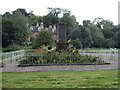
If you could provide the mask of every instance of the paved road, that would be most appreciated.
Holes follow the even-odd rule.
[[[118,60],[112,60],[106,59],[106,61],[112,63],[108,65],[62,65],[56,66],[58,65],[48,66],[36,66],[22,67],[17,67],[18,62],[16,61],[12,62],[11,64],[7,64],[3,69],[2,67],[2,72],[27,72],[42,71],[70,71],[74,70],[78,71],[83,70],[92,70],[107,69],[118,69],[119,68],[120,70],[120,67],[118,67]]]

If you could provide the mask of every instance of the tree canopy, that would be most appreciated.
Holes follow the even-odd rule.
[[[27,25],[28,21],[26,17],[23,15],[22,14],[20,11],[17,11],[13,14],[8,14],[3,16],[2,19],[2,24],[3,22],[2,29],[2,33],[3,39],[2,37],[3,44],[2,42],[3,45],[1,46],[6,47],[10,45],[17,44],[23,45],[24,43],[25,45],[26,40],[27,42],[27,38],[29,35],[29,33]]]
[[[49,27],[51,25],[56,25],[57,28],[58,23],[62,22],[67,24],[67,40],[71,39],[73,42],[74,46],[78,48],[95,47],[104,47],[108,48],[111,47],[115,47],[120,48],[120,41],[118,37],[120,34],[120,25],[114,25],[112,21],[108,20],[104,20],[103,18],[96,18],[92,21],[88,20],[83,20],[83,24],[81,25],[77,22],[76,17],[73,15],[70,14],[72,13],[68,10],[60,8],[50,8],[49,6],[48,10],[48,14],[43,16],[38,16],[34,14],[33,13],[32,11],[28,13],[25,9],[20,9],[20,8],[16,10],[11,13],[7,12],[3,15],[2,16],[2,47],[7,47],[10,45],[18,44],[19,45],[23,45],[27,44],[27,40],[30,35],[31,30],[30,32],[29,28],[36,25],[36,23],[40,23],[43,22],[45,27]],[[39,33],[38,37],[33,44],[34,44],[33,47],[35,47],[35,48],[40,46],[43,44],[48,45],[52,45],[54,42],[51,33],[43,30],[43,31]],[[61,15],[61,17],[58,16]]]

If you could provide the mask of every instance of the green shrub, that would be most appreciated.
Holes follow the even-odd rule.
[[[43,45],[44,45],[47,46],[45,45],[53,46],[54,42],[55,43],[53,38],[53,34],[51,32],[44,30],[43,30],[40,32],[39,33],[37,37],[34,41],[32,47],[34,49],[36,49]]]
[[[9,45],[8,47],[4,48],[2,48],[3,52],[7,52],[19,50],[24,49],[31,49],[31,46],[27,47],[18,45]]]
[[[71,43],[71,45],[72,43],[74,47],[79,48],[83,48],[82,43],[80,40],[80,39],[77,38],[76,40],[72,40]]]

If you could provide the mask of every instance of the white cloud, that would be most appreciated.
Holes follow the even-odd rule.
[[[29,11],[29,10],[33,10],[36,15],[41,15],[39,16],[46,15],[48,13],[47,8],[48,7],[54,7],[65,8],[69,10],[70,12],[71,10],[71,14],[76,16],[77,20],[77,21],[81,23],[83,20],[84,19],[88,19],[92,20],[97,17],[100,17],[104,19],[112,20],[115,23],[113,24],[118,24],[118,1],[120,0],[3,0],[1,1],[0,10],[0,14],[3,14],[8,11],[9,12],[16,10],[18,8],[24,8]]]

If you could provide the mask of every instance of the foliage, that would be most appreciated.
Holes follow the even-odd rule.
[[[115,42],[112,38],[110,39],[106,39],[104,42],[103,46],[107,48],[114,48],[115,46]]]
[[[69,33],[76,29],[77,27],[78,29],[78,24],[76,20],[76,17],[74,15],[70,15],[70,13],[67,13],[63,14],[63,16],[60,20],[60,22],[63,22],[67,24],[67,35],[69,40],[71,37],[69,37]]]
[[[12,15],[11,20],[11,21],[16,28],[18,29],[18,33],[16,34],[17,40],[20,42],[18,43],[22,45],[27,39],[29,35],[27,24],[27,22],[28,22],[26,17],[21,14],[20,12],[16,12],[16,13]]]
[[[80,26],[81,34],[81,38],[84,49],[86,47],[92,47],[92,44],[93,42],[90,29],[86,28],[87,27]]]
[[[83,20],[83,26],[86,27],[90,25],[91,23],[91,21],[89,20]]]
[[[27,11],[25,9],[19,8],[17,10],[13,11],[13,15],[14,14],[17,12],[21,12],[21,14],[25,16],[29,16],[30,13],[27,13]]]
[[[52,46],[54,43],[54,41],[52,33],[46,30],[41,30],[43,31],[39,32],[38,36],[33,44],[33,48],[38,48],[43,45],[47,46],[46,45]]]
[[[100,22],[102,26],[102,31],[104,35],[105,38],[107,39],[112,37],[113,35],[112,28],[113,30],[113,22],[109,20],[103,20]]]
[[[68,49],[67,51],[61,52],[54,52],[48,53],[50,52],[46,53],[46,52],[40,54],[34,55],[33,54],[29,55],[25,58],[23,60],[19,61],[19,65],[18,66],[34,65],[51,64],[59,64],[57,65],[62,64],[98,64],[103,62],[105,61],[96,56],[88,55],[78,54],[78,52],[70,52]]]
[[[37,16],[35,15],[31,12],[29,16],[27,17],[28,19],[29,28],[31,26],[35,26],[37,22],[38,23],[41,23],[43,21],[43,17],[41,16]]]
[[[2,48],[3,53],[4,52],[7,52],[19,50],[24,49],[31,49],[31,46],[27,46],[26,48],[26,46],[22,46],[15,44],[13,45],[9,45],[8,47],[4,48]]]
[[[72,39],[70,40],[76,41],[77,37],[80,40],[83,47],[83,48],[92,47],[114,47],[119,48],[120,46],[120,41],[118,37],[120,33],[120,25],[113,25],[113,22],[109,20],[105,20],[102,18],[95,18],[93,21],[93,22],[89,20],[83,20],[83,25],[81,25],[76,21],[76,17],[73,15],[71,15],[71,12],[65,9],[59,8],[50,8],[49,6],[48,11],[49,12],[47,15],[41,16],[34,15],[32,11],[28,13],[27,12],[25,9],[20,9],[20,8],[16,10],[11,13],[7,12],[3,15],[2,16],[2,47],[6,48],[8,46],[16,44],[24,46],[29,46],[28,43],[28,37],[30,36],[31,32],[32,31],[28,30],[31,26],[35,26],[37,22],[38,23],[39,23],[43,22],[45,27],[49,28],[49,25],[56,25],[57,29],[60,22],[66,23],[67,27],[67,40]],[[110,41],[114,42],[114,45],[110,45],[110,42]],[[106,42],[109,42],[109,44],[107,44],[105,45]],[[32,44],[34,41],[33,39]],[[61,15],[61,17],[58,16]],[[79,43],[80,42],[76,43],[79,44]],[[35,45],[34,43],[33,47]]]
[[[49,13],[43,17],[43,23],[46,24],[44,25],[48,27],[50,25],[54,25],[58,26],[58,24],[60,21],[59,14],[62,14],[69,13],[71,12],[65,9],[59,8],[54,8],[48,7],[48,11]]]
[[[119,39],[120,33],[120,25],[118,25],[112,30],[116,31],[114,33],[113,39],[115,42],[115,47],[120,48],[120,37]]]
[[[54,14],[50,13],[49,13],[47,15],[43,17],[43,22],[45,25],[45,26],[49,27],[49,25],[54,25],[58,24],[58,17],[54,16]]]
[[[14,42],[17,43],[18,41],[16,40],[17,38],[15,33],[17,32],[17,28],[16,27],[14,27],[13,23],[11,23],[11,21],[7,19],[5,19],[3,18],[3,22],[2,22],[2,35],[3,37],[2,37],[2,47],[6,47],[10,45],[13,45],[14,44]],[[15,37],[16,37],[16,38]],[[16,42],[15,41],[16,41]]]
[[[102,47],[102,45],[105,39],[103,33],[101,32],[101,28],[100,30],[96,25],[91,25],[93,24],[89,25],[88,29],[89,28],[90,29],[93,42],[92,46],[95,47]]]
[[[23,16],[21,12],[17,11],[13,14],[9,14],[3,15],[3,23],[2,30],[3,34],[2,32],[3,38],[2,39],[3,43],[2,41],[3,45],[3,47],[7,47],[7,46],[16,44],[23,45],[25,42],[26,44],[27,39],[29,35],[29,33],[27,25],[27,19],[24,15]]]
[[[76,40],[72,40],[71,43],[72,45],[73,43],[73,47],[78,48],[79,48],[79,49],[83,47],[82,44],[81,40],[78,38]]]
[[[72,31],[70,31],[69,35],[70,39],[74,40],[78,38],[80,39],[81,37],[81,30],[78,28]]]

